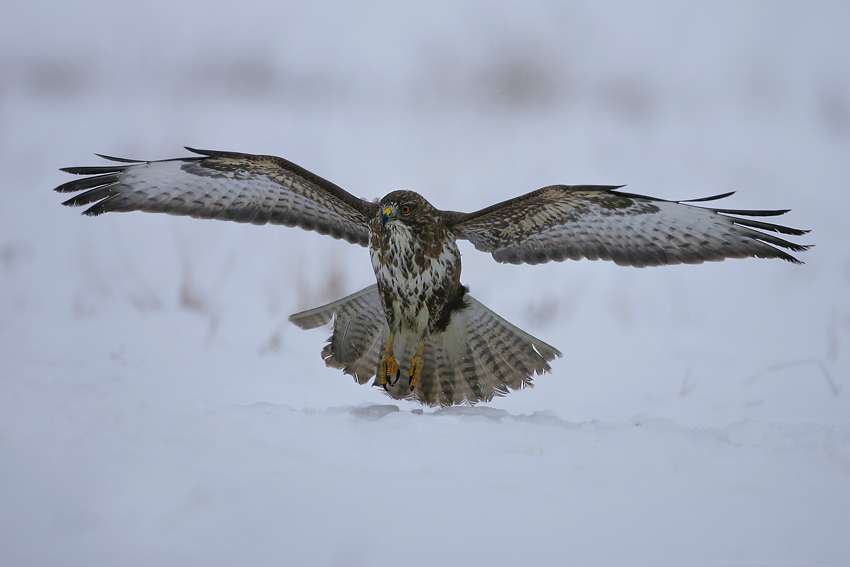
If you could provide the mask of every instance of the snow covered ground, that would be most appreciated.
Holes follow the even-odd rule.
[[[124,4],[13,0],[0,7],[0,550],[0,565],[638,565],[850,564],[850,255],[846,230],[850,198],[850,4],[839,2],[572,2],[392,1],[240,2],[143,1]],[[464,282],[494,311],[565,352],[536,386],[482,406],[435,410],[393,401],[324,365],[319,354],[328,330],[304,332],[286,322],[289,314],[360,289],[374,281],[366,251],[311,232],[139,214],[83,218],[50,189],[70,179],[58,167],[98,164],[93,152],[150,159],[184,156],[182,146],[282,155],[366,198],[407,187],[423,193],[438,207],[468,211],[553,183],[624,184],[633,192],[677,200],[737,190],[724,207],[794,209],[781,221],[811,231],[804,267],[763,259],[637,270],[589,261],[537,266],[502,266],[464,244]]]

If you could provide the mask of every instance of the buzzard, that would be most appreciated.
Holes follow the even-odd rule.
[[[809,232],[759,220],[789,211],[716,209],[688,204],[722,199],[731,193],[688,201],[669,201],[620,191],[621,186],[549,186],[472,213],[439,210],[414,191],[393,191],[376,202],[357,198],[336,185],[279,157],[186,148],[197,156],[157,161],[142,161],[103,156],[111,165],[64,168],[65,172],[86,176],[55,188],[62,193],[79,193],[62,204],[88,207],[83,214],[98,215],[107,212],[147,211],[256,224],[296,226],[368,247],[377,283],[345,298],[289,317],[292,322],[305,330],[333,322],[333,332],[322,352],[326,364],[351,375],[362,384],[372,379],[393,398],[444,406],[485,401],[531,384],[532,376],[552,370],[548,363],[561,354],[557,349],[517,328],[474,299],[460,280],[461,258],[456,241],[463,238],[501,263],[534,264],[580,258],[611,260],[620,265],[641,267],[750,257],[777,258],[800,264],[786,249],[796,253],[808,249],[775,234],[799,236]]]

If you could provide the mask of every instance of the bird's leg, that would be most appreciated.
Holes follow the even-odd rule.
[[[388,385],[391,386],[395,384],[399,378],[400,370],[393,353],[394,333],[390,333],[386,348],[382,358],[381,369],[381,383],[385,390],[388,390]],[[394,374],[395,380],[390,383],[389,377]]]
[[[423,354],[425,345],[426,338],[423,336],[420,340],[418,348],[415,355],[411,360],[409,374],[410,391],[413,391],[416,387],[419,381],[424,364]]]

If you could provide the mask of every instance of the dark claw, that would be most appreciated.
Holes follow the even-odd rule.
[[[398,381],[400,377],[400,370],[395,373],[395,378],[394,380],[390,380],[389,375],[386,379],[386,381],[383,385],[384,389],[388,391],[388,388],[395,385]]]

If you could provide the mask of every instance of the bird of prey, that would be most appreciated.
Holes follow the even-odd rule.
[[[64,172],[87,176],[56,187],[58,192],[79,193],[62,204],[88,207],[83,214],[140,211],[249,223],[295,226],[368,247],[377,283],[345,298],[289,317],[293,323],[307,330],[333,321],[333,332],[322,352],[326,364],[352,375],[361,385],[372,379],[394,399],[411,399],[430,406],[483,402],[531,384],[532,376],[550,371],[549,362],[562,354],[557,349],[517,328],[474,299],[460,280],[461,258],[456,241],[463,238],[501,263],[534,264],[580,258],[611,260],[620,265],[642,267],[750,257],[777,258],[800,264],[787,250],[798,253],[809,248],[776,235],[800,236],[808,232],[757,219],[785,214],[788,210],[749,210],[715,209],[688,203],[719,200],[733,193],[687,201],[670,201],[620,191],[621,186],[552,185],[471,213],[439,210],[414,191],[397,190],[374,202],[358,198],[332,183],[279,157],[186,148],[197,156],[157,161],[143,161],[103,156],[111,165],[64,168]]]

